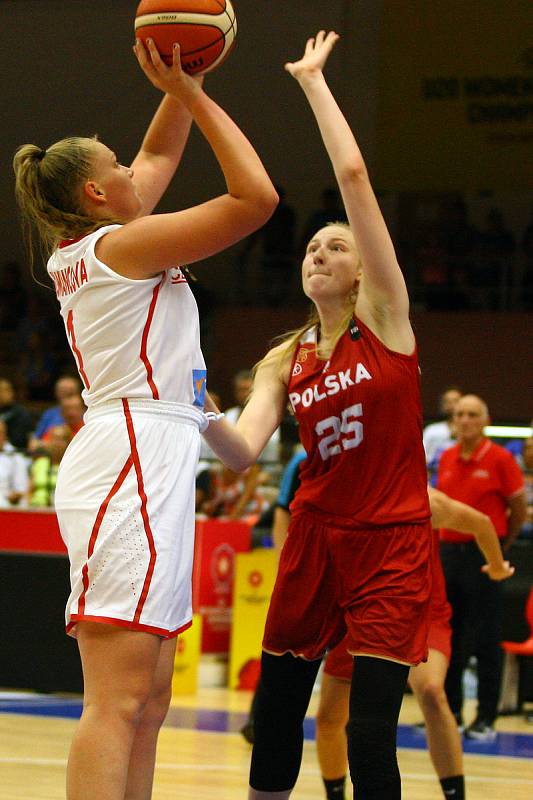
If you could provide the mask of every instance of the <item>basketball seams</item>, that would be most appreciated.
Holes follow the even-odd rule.
[[[169,66],[172,62],[172,44],[175,40],[181,44],[181,57],[183,69],[191,75],[202,75],[213,70],[223,63],[233,48],[237,32],[237,21],[234,9],[229,0],[210,0],[204,4],[195,0],[147,0],[139,5],[135,22],[135,35],[145,41],[149,38],[154,40],[164,61]],[[212,8],[216,4],[218,11]]]
[[[235,23],[235,17],[231,17],[227,10],[217,14],[203,14],[191,12],[171,12],[147,14],[140,16],[135,19],[135,30],[154,25],[202,25],[217,28],[224,37],[231,31]],[[227,29],[223,31],[220,24],[224,21],[226,17],[230,25]]]

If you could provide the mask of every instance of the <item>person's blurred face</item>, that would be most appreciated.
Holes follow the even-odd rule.
[[[14,391],[13,387],[10,381],[3,379],[5,380],[0,380],[0,407],[7,406],[13,404],[15,398]]]
[[[452,389],[443,393],[441,400],[441,410],[444,415],[448,418],[452,418],[457,403],[461,396],[461,393],[457,390]]]
[[[474,442],[482,437],[484,427],[488,424],[489,420],[484,404],[477,396],[471,395],[466,395],[459,399],[456,405],[453,418],[458,441]]]
[[[47,448],[53,461],[59,462],[64,454],[71,438],[70,432],[66,425],[52,427],[47,443]]]
[[[75,427],[81,423],[85,409],[82,399],[80,395],[73,395],[62,399],[60,404],[63,417],[66,424]]]
[[[71,377],[64,377],[58,379],[55,385],[55,394],[56,398],[59,402],[65,398],[76,395],[79,395],[80,391],[79,385],[76,379]]]

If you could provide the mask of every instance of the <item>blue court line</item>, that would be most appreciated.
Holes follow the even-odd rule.
[[[207,709],[183,708],[174,706],[170,708],[164,727],[180,728],[214,732],[239,732],[248,717],[246,713]],[[79,699],[63,698],[35,695],[24,699],[0,699],[0,712],[18,714],[77,719],[81,715],[82,704]],[[501,732],[493,743],[482,743],[462,738],[465,753],[516,758],[533,758],[533,734],[524,734]],[[397,743],[399,748],[418,750],[427,750],[425,735],[411,726],[399,725]],[[310,717],[304,720],[304,737],[308,740],[315,740],[315,719]]]

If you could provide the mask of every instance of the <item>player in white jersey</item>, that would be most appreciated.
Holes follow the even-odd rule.
[[[191,575],[194,529],[194,483],[206,383],[205,365],[200,348],[196,303],[178,265],[206,258],[250,234],[268,219],[277,201],[275,190],[251,144],[222,109],[204,94],[200,81],[182,73],[177,45],[172,67],[165,66],[151,41],[146,48],[138,41],[134,52],[148,79],[165,94],[131,167],[122,166],[110,149],[96,139],[69,138],[42,149],[32,144],[20,147],[14,159],[17,198],[27,227],[33,228],[52,253],[47,266],[61,306],[67,334],[84,386],[87,421],[67,451],[59,473],[56,495],[58,517],[71,562],[71,592],[66,609],[67,629],[77,636],[84,674],[84,710],[72,744],[67,773],[68,800],[146,800],[151,796],[157,735],[169,705],[176,635],[191,623]],[[227,193],[195,207],[175,213],[150,215],[178,166],[193,119],[214,152],[226,180]]]

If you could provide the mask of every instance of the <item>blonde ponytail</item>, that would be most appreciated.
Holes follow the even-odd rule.
[[[35,252],[38,246],[42,258],[47,258],[61,240],[74,238],[91,232],[115,220],[96,219],[87,215],[82,208],[82,188],[85,181],[90,177],[94,163],[94,139],[79,137],[69,137],[53,144],[45,150],[33,144],[22,145],[16,152],[13,162],[16,182],[15,193],[21,216],[23,237],[27,249],[31,271],[34,277]]]

